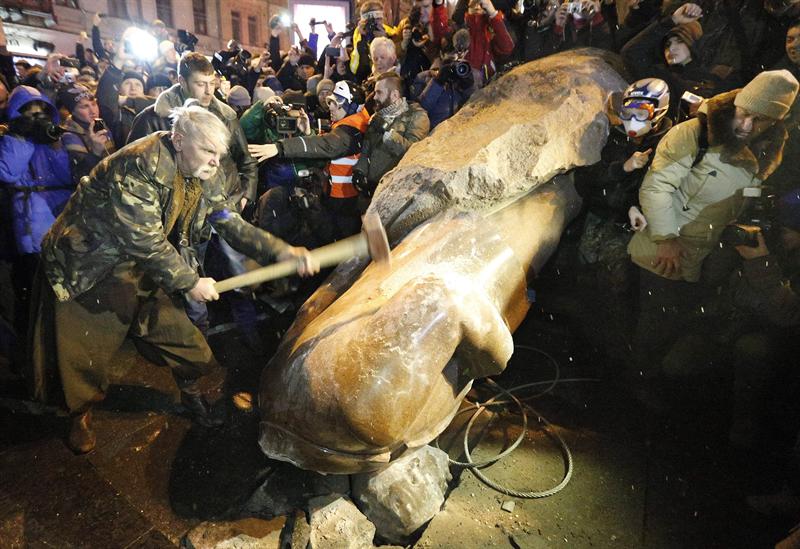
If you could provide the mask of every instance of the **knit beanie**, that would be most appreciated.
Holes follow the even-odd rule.
[[[139,80],[142,84],[143,89],[145,87],[145,83],[143,75],[139,72],[133,71],[127,71],[123,73],[122,82],[129,79],[135,79]]]
[[[227,97],[227,103],[232,106],[239,106],[246,107],[251,105],[251,99],[247,89],[239,85],[231,87]]]
[[[82,85],[78,84],[73,84],[73,85],[58,92],[57,99],[58,105],[64,107],[71,113],[82,99],[87,98],[93,100],[94,96],[89,89]]]
[[[735,106],[745,109],[749,112],[759,114],[777,120],[783,119],[789,111],[796,98],[800,85],[797,80],[789,71],[784,69],[761,72],[739,91],[734,100]]]
[[[146,87],[146,92],[149,93],[153,88],[158,87],[168,88],[172,86],[172,83],[168,76],[162,73],[157,74],[153,75],[148,79]]]
[[[298,62],[298,66],[307,66],[316,67],[316,61],[312,55],[304,54],[300,56]]]
[[[800,232],[800,188],[789,191],[780,198],[777,209],[778,213],[778,221],[781,226]]]
[[[701,24],[696,21],[692,21],[675,26],[669,31],[665,37],[665,41],[672,37],[676,37],[689,47],[694,53],[694,48],[697,41],[703,36],[703,32]]]
[[[254,88],[254,92],[253,101],[257,102],[258,101],[264,101],[276,95],[274,91],[269,87],[263,86]]]

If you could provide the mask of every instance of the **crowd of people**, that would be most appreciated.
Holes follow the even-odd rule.
[[[618,332],[632,337],[617,346],[609,336],[609,354],[629,348],[633,381],[645,402],[657,403],[665,363],[687,361],[685,338],[711,342],[709,318],[725,318],[725,342],[735,375],[731,442],[748,448],[758,443],[775,385],[797,382],[793,361],[800,307],[793,283],[800,275],[800,190],[797,91],[800,72],[800,0],[699,0],[695,3],[670,0],[460,0],[453,6],[441,0],[415,0],[404,14],[377,0],[364,0],[356,5],[355,21],[343,30],[324,23],[329,46],[320,49],[315,24],[306,37],[297,23],[286,29],[279,16],[269,20],[269,42],[254,56],[234,40],[210,58],[193,50],[197,38],[182,30],[176,37],[158,20],[147,29],[129,28],[118,41],[103,40],[102,17],[77,39],[74,55],[54,51],[41,66],[13,58],[0,43],[0,189],[2,193],[2,259],[12,266],[13,302],[4,297],[2,317],[6,354],[20,356],[20,337],[39,333],[43,307],[35,272],[45,272],[56,302],[85,304],[56,316],[85,319],[92,315],[87,298],[105,298],[130,281],[132,260],[148,277],[135,280],[140,295],[149,281],[168,291],[153,301],[170,301],[169,310],[191,320],[191,327],[167,315],[147,334],[137,334],[144,354],[172,366],[188,407],[207,420],[206,407],[193,383],[211,359],[203,340],[211,322],[205,302],[218,297],[203,267],[213,254],[218,277],[242,273],[245,258],[297,257],[303,274],[316,272],[305,250],[354,234],[378,184],[412,146],[457,111],[475,91],[515,65],[574,48],[593,47],[620,54],[630,86],[607,100],[611,132],[599,163],[574,170],[576,187],[584,200],[577,264],[608,300],[609,325],[626,324]],[[107,385],[106,374],[88,373],[83,365],[61,373],[68,408],[85,428],[87,407]],[[232,293],[230,310],[248,344],[260,350],[256,307],[249,293]],[[124,302],[98,362],[127,335],[142,306]],[[101,224],[113,233],[115,221],[129,232],[111,248],[96,240]],[[79,425],[70,446],[84,452],[95,443]],[[144,32],[157,50],[145,60],[137,51]],[[178,353],[164,333],[195,342]],[[77,360],[93,352],[74,346],[60,352]],[[289,31],[298,44],[282,52],[280,39]],[[188,182],[214,180],[213,193]],[[87,217],[106,215],[95,227]]]

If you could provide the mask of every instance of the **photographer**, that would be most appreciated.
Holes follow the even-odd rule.
[[[79,179],[90,172],[101,160],[115,151],[111,135],[104,122],[100,117],[100,112],[96,99],[87,88],[80,85],[76,85],[59,93],[59,104],[70,112],[70,116],[65,122],[63,126],[66,132],[62,138],[62,143],[69,154],[75,179]]]
[[[738,447],[753,447],[761,431],[774,422],[764,422],[769,411],[782,420],[789,417],[792,424],[783,429],[783,435],[795,435],[798,428],[798,413],[795,394],[788,394],[779,387],[795,386],[798,380],[796,361],[799,349],[795,330],[800,324],[800,297],[796,289],[800,283],[800,189],[794,189],[780,198],[777,205],[776,231],[780,230],[778,238],[769,238],[769,249],[763,230],[757,230],[755,245],[740,245],[735,248],[742,259],[741,266],[731,277],[731,297],[739,314],[736,320],[738,336],[733,344],[734,390],[733,411],[729,439]],[[790,414],[785,409],[778,411],[778,406],[788,406]]]
[[[562,51],[582,47],[593,47],[613,51],[613,40],[610,28],[602,13],[601,0],[576,0],[563,2],[556,11],[554,23],[554,32],[556,36],[558,50]]]
[[[436,76],[430,78],[425,87],[419,96],[419,102],[428,114],[432,130],[440,123],[453,115],[469,98],[475,89],[473,72],[469,64],[464,58],[468,55],[469,35],[465,29],[461,29],[454,34],[453,40],[455,47],[454,53],[438,61],[439,66],[432,69]]]
[[[370,198],[383,175],[396,166],[410,146],[427,136],[430,129],[430,123],[426,112],[416,103],[408,102],[403,95],[403,81],[397,73],[389,72],[378,77],[375,87],[374,97],[376,112],[370,121],[365,137],[361,155],[353,170],[352,182],[363,196]]]
[[[304,111],[303,96],[295,92],[289,92],[284,95],[286,105],[283,98],[276,96],[256,103],[243,114],[240,121],[248,143],[252,145],[264,145],[276,143],[279,139],[312,134],[308,116]],[[260,164],[258,195],[269,189],[279,186],[289,188],[293,187],[298,177],[298,172],[309,168],[317,164],[289,159],[279,159],[275,158]]]
[[[129,42],[135,39],[133,35],[135,31],[131,28],[123,32],[122,45],[117,52],[113,54],[107,67],[100,79],[97,90],[97,99],[101,115],[111,131],[116,148],[121,148],[127,141],[136,116],[154,103],[153,99],[146,96],[144,92],[145,86],[143,74],[132,69],[136,61]],[[95,14],[95,23],[99,24],[100,18]]]
[[[370,56],[370,45],[376,37],[386,37],[392,40],[399,40],[399,32],[397,28],[385,24],[382,3],[375,0],[367,0],[361,6],[359,23],[353,34],[353,50],[351,54],[349,65],[351,73],[355,76],[355,82],[360,83],[367,79],[372,71],[372,64]]]
[[[352,184],[353,167],[360,156],[363,137],[369,122],[369,115],[363,107],[364,100],[363,93],[352,83],[341,81],[336,84],[332,94],[326,99],[333,124],[330,132],[323,135],[314,135],[281,139],[274,144],[250,145],[250,152],[259,162],[273,157],[284,158],[321,159],[329,161],[327,172],[329,192],[321,196],[327,223],[315,223],[321,244],[357,233],[360,226],[360,218],[357,203],[358,192]],[[260,206],[259,210],[269,215],[270,209]],[[261,200],[268,202],[275,199],[265,195]],[[259,226],[265,226],[261,220]]]
[[[8,130],[0,138],[0,186],[12,196],[11,220],[16,248],[13,261],[13,279],[15,295],[16,323],[17,332],[23,342],[26,334],[31,283],[37,268],[42,238],[61,212],[75,187],[70,166],[70,157],[60,141],[63,131],[58,127],[59,113],[49,98],[39,90],[26,86],[18,86],[11,93],[8,103]]]
[[[679,117],[681,96],[687,91],[702,97],[711,97],[718,91],[719,80],[701,65],[697,44],[703,34],[702,28],[698,20],[703,14],[702,9],[694,4],[684,4],[671,15],[655,21],[627,43],[621,52],[627,68],[637,79],[651,76],[663,79],[667,82],[672,93],[670,112],[671,116],[676,119],[685,118],[687,114],[695,114],[687,110]]]
[[[296,46],[292,46],[283,65],[277,73],[277,77],[281,84],[284,90],[294,90],[302,92],[306,90],[306,81],[314,74],[316,63],[315,59],[311,55],[304,53]]]
[[[556,52],[558,43],[553,30],[556,13],[561,4],[559,0],[524,0],[524,12],[517,18],[518,34],[520,36],[519,53],[522,62],[532,61]]]
[[[640,370],[647,379],[660,375],[659,365],[667,350],[684,330],[688,319],[705,296],[699,282],[704,259],[719,245],[723,228],[736,218],[744,203],[743,192],[747,187],[757,187],[779,166],[786,133],[783,122],[797,95],[798,81],[787,71],[767,71],[760,74],[742,89],[718,95],[704,103],[697,118],[678,124],[669,131],[659,144],[650,168],[644,179],[639,195],[647,226],[633,236],[628,248],[632,260],[640,269],[640,314],[634,342],[634,350]]]
[[[495,72],[495,58],[510,55],[514,49],[514,43],[506,27],[505,19],[502,13],[495,8],[491,0],[470,0],[468,11],[465,20],[470,36],[469,50],[466,58],[475,72],[475,82],[477,87],[483,87]]]

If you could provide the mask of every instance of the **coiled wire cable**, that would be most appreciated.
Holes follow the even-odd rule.
[[[561,379],[559,362],[545,351],[531,346],[515,345],[519,349],[523,349],[544,355],[554,365],[555,377],[550,380],[529,383],[505,389],[491,379],[487,379],[487,383],[495,388],[497,394],[483,403],[476,403],[459,411],[456,415],[475,410],[466,426],[463,441],[463,446],[466,462],[460,462],[447,458],[450,464],[468,469],[482,482],[493,489],[506,495],[526,499],[544,498],[560,492],[571,480],[574,469],[572,454],[563,438],[553,429],[553,425],[526,402],[544,395],[552,391],[558,383],[573,382],[590,382],[599,380],[591,378],[583,378]],[[545,433],[558,443],[565,465],[565,471],[562,480],[555,486],[547,490],[524,492],[507,488],[492,480],[482,473],[480,469],[495,463],[510,455],[524,440],[528,427],[528,417],[526,408],[535,414]],[[511,445],[500,453],[486,460],[478,462],[473,461],[469,447],[469,435],[476,420],[490,407],[515,403],[522,414],[522,428],[519,435]],[[517,391],[547,384],[545,389],[535,394],[520,398],[512,394]],[[498,400],[505,395],[509,400]],[[438,449],[438,438],[434,442]]]

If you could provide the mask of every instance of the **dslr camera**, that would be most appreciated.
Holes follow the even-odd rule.
[[[422,15],[420,6],[414,6],[411,10],[408,16],[408,23],[412,29],[412,33],[411,37],[413,42],[418,42],[422,40],[425,34],[425,28],[421,24],[421,17]]]
[[[775,215],[775,195],[764,195],[761,188],[744,188],[743,195],[747,198],[751,198],[752,202],[746,210],[746,214],[740,222],[726,226],[721,235],[721,243],[726,246],[739,246],[758,247],[758,232],[762,233],[765,239],[770,240],[773,233]]]

